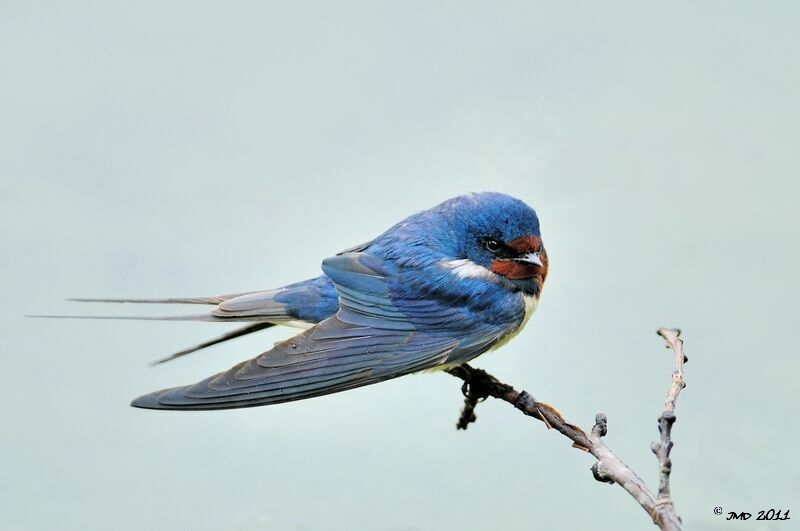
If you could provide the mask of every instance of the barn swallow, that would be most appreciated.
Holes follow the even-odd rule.
[[[167,360],[274,325],[298,326],[307,329],[254,358],[194,384],[151,392],[133,400],[132,407],[172,410],[202,410],[250,407],[299,400],[356,388],[424,370],[444,369],[466,363],[483,353],[500,347],[521,331],[536,308],[548,270],[548,259],[542,242],[538,217],[533,209],[520,200],[504,194],[489,192],[458,196],[403,220],[372,240],[322,261],[322,276],[273,290],[209,297],[160,299],[75,299],[90,302],[131,302],[205,304],[214,306],[207,314],[164,318],[227,322],[246,321],[245,327],[172,355]]]

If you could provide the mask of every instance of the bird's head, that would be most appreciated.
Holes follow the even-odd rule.
[[[538,217],[533,209],[520,200],[504,194],[487,192],[458,197],[442,205],[456,220],[462,242],[458,259],[452,263],[456,264],[456,273],[462,276],[489,278],[493,275],[499,275],[513,288],[529,295],[539,295],[548,271],[548,259],[542,241]]]

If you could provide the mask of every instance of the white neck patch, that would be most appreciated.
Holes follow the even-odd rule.
[[[446,268],[451,270],[455,275],[461,278],[473,278],[496,281],[498,280],[499,275],[484,267],[468,259],[459,259],[438,262],[439,264]]]

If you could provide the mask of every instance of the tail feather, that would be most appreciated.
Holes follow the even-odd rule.
[[[253,320],[256,319],[224,319],[208,314],[191,314],[189,315],[165,316],[113,316],[91,315],[28,315],[25,317],[34,318],[61,319],[90,319],[113,320],[145,320],[178,321],[195,321],[218,322],[230,321]]]
[[[224,296],[202,297],[176,298],[68,298],[67,301],[78,302],[122,303],[164,304],[203,304],[216,305],[221,303],[230,298],[236,297],[238,295],[222,295]]]
[[[239,328],[227,333],[183,350],[177,352],[169,356],[154,361],[149,365],[158,365],[211,346],[264,329],[273,326],[273,323],[264,322],[260,322]]]

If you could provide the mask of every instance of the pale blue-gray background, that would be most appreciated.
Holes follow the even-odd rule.
[[[521,197],[538,208],[552,269],[538,313],[518,339],[477,364],[559,408],[571,420],[588,427],[598,409],[610,416],[609,444],[653,486],[657,480],[657,466],[649,449],[673,364],[653,330],[662,324],[683,326],[690,360],[675,431],[673,487],[678,510],[692,529],[735,529],[712,509],[751,511],[773,507],[798,511],[793,522],[737,524],[736,529],[791,529],[800,518],[800,470],[797,448],[798,160],[800,69],[796,2],[629,3],[461,2],[0,2],[0,7],[0,272],[3,290],[0,449],[0,529],[11,530],[375,531],[648,529],[648,518],[621,489],[592,481],[589,457],[569,447],[566,440],[496,400],[480,405],[478,422],[465,433],[453,430],[461,401],[458,382],[445,374],[420,375],[306,402],[231,412],[177,414],[133,410],[127,401],[145,391],[198,380],[262,351],[291,332],[277,329],[152,370],[146,362],[226,329],[215,324],[31,320],[27,313],[144,312],[144,307],[92,308],[62,301],[67,296],[203,295],[273,287],[318,274],[321,259],[375,235],[412,212],[466,191],[499,190]]]

